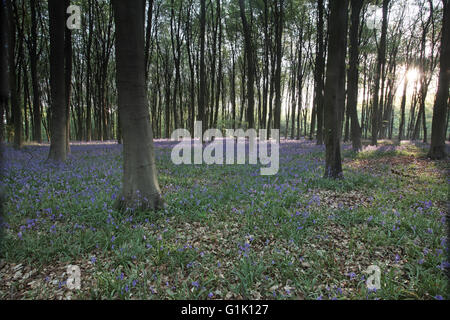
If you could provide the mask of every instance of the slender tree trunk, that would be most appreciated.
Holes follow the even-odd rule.
[[[263,62],[264,60],[263,75],[263,87],[262,118],[262,122],[261,127],[266,129],[267,125],[267,112],[269,80],[269,45],[268,20],[268,5],[267,0],[264,0],[264,57]]]
[[[450,64],[449,60],[450,54],[450,4],[448,0],[443,0],[443,23],[441,39],[440,56],[440,67],[438,88],[433,109],[431,140],[430,149],[427,156],[433,159],[444,159],[446,156],[445,144],[446,128],[446,123],[448,120],[449,83],[450,71]]]
[[[358,119],[357,110],[357,106],[359,75],[358,71],[359,65],[359,41],[358,36],[359,32],[360,14],[363,3],[363,0],[352,0],[351,3],[352,11],[351,16],[350,39],[350,48],[349,69],[348,73],[347,106],[348,114],[351,119],[351,137],[353,150],[358,151],[362,149],[361,138],[361,130]]]
[[[23,117],[24,121],[24,127],[25,141],[29,141],[29,131],[28,110],[27,106],[30,106],[30,110],[31,108],[31,101],[29,92],[29,88],[28,73],[27,66],[24,62],[23,67],[23,107],[24,113]]]
[[[239,0],[240,12],[241,17],[243,26],[245,48],[245,52],[247,61],[247,101],[248,101],[246,118],[247,116],[248,126],[250,128],[255,128],[254,119],[254,70],[253,49],[251,31],[250,27],[247,21],[245,10],[244,0]]]
[[[297,102],[293,98],[292,111],[291,135],[291,139],[294,139],[295,135],[295,122],[297,122],[297,141],[299,138],[299,134],[300,129],[299,124],[301,105],[302,78],[303,74],[302,73],[302,50],[301,50],[303,43],[303,28],[300,28],[299,33],[299,40],[298,47],[301,48],[297,50],[298,52],[297,70],[294,71],[294,83],[298,82],[297,83],[297,87],[296,91],[294,90],[293,94],[294,98],[296,93],[297,93]],[[296,115],[296,110],[297,105],[298,102],[297,118]]]
[[[14,127],[14,148],[19,149],[22,147],[23,143],[22,120],[22,116],[18,98],[18,94],[16,86],[16,76],[15,53],[16,31],[15,18],[14,20],[12,5],[11,0],[7,0],[7,15],[8,19],[7,34],[9,35],[8,42],[8,52],[9,74],[10,102],[13,119]]]
[[[348,0],[330,0],[330,17],[329,40],[326,79],[324,95],[324,108],[325,140],[326,150],[325,177],[336,178],[342,177],[342,170],[340,146],[340,137],[341,133],[340,121],[344,102],[342,99],[344,86],[339,83],[345,73],[345,68],[341,68],[345,61],[345,46],[347,34],[348,4]]]
[[[65,40],[64,44],[65,60],[65,92],[66,114],[65,116],[66,118],[66,152],[68,156],[71,152],[70,147],[70,110],[71,96],[72,64],[72,41],[71,30],[65,26]],[[65,9],[69,6],[71,0],[65,0]]]
[[[280,0],[278,5],[278,0],[275,6],[276,32],[275,40],[276,42],[276,60],[275,83],[275,99],[274,122],[274,129],[280,129],[281,121],[281,94],[282,96],[281,87],[281,71],[282,49],[282,42],[283,20],[284,22],[283,11],[284,1]]]
[[[86,63],[87,67],[86,80],[86,141],[91,141],[92,137],[92,129],[91,106],[91,80],[91,51],[93,31],[92,7],[92,0],[88,0],[88,18],[89,24],[88,29],[89,29],[86,52]]]
[[[217,0],[217,21],[219,30],[218,41],[218,66],[217,81],[217,85],[215,101],[215,111],[214,115],[213,128],[217,127],[219,108],[219,102],[221,90],[221,84],[223,75],[222,74],[222,67],[223,69],[222,60],[222,34],[221,11],[221,5],[220,0]],[[224,106],[221,107],[224,108]]]
[[[146,82],[147,84],[149,68],[150,60],[150,48],[151,36],[152,20],[153,4],[153,0],[149,0],[148,3],[147,18],[147,22],[145,38],[145,52],[144,56],[145,76]]]
[[[194,132],[195,112],[195,75],[191,49],[191,40],[192,36],[191,25],[190,17],[192,8],[192,1],[188,6],[187,16],[186,23],[186,48],[188,56],[189,67],[190,73],[190,108],[189,106],[190,114],[190,132]]]
[[[198,109],[197,120],[202,122],[202,138],[204,130],[205,132],[207,119],[205,113],[205,107],[206,85],[205,57],[204,53],[205,49],[205,36],[206,14],[206,10],[205,6],[206,6],[205,0],[200,0],[200,36],[199,34],[200,40],[200,62],[199,60],[200,68],[200,82],[198,102]],[[200,139],[203,141],[203,138]]]
[[[64,1],[56,0],[48,0],[49,12],[49,18],[50,24],[49,28],[50,34],[50,76],[51,98],[51,128],[50,132],[51,138],[50,150],[48,159],[55,161],[65,161],[67,156],[66,139],[66,114],[65,77],[64,52],[65,50],[64,35],[66,27],[65,14],[66,9]]]
[[[3,147],[5,136],[5,128],[4,124],[5,118],[5,114],[7,110],[8,97],[9,93],[8,78],[8,54],[7,45],[8,41],[7,36],[7,18],[5,2],[1,1],[0,4],[0,161],[2,160],[3,152]]]
[[[405,116],[406,96],[407,89],[408,85],[408,82],[407,77],[405,77],[404,82],[403,92],[402,94],[401,103],[400,110],[401,108],[400,114],[401,112],[399,128],[398,140],[399,142],[404,139],[404,130]]]
[[[379,104],[379,100],[380,83],[383,79],[382,74],[382,70],[384,70],[386,50],[386,45],[387,23],[388,23],[387,19],[389,2],[391,0],[383,0],[383,17],[382,22],[381,37],[378,50],[377,67],[374,82],[373,96],[372,107],[372,130],[371,145],[377,145],[378,135],[379,122],[378,120],[380,111]]]
[[[231,94],[232,114],[232,125],[234,130],[236,130],[236,98],[235,79],[235,53],[234,46],[232,46],[232,65],[230,87],[231,85]]]
[[[316,56],[315,68],[314,77],[315,81],[314,104],[315,108],[313,112],[312,119],[315,123],[317,116],[317,144],[323,144],[323,137],[324,105],[323,107],[324,101],[323,92],[324,86],[323,77],[325,64],[324,43],[324,21],[323,17],[324,5],[324,0],[318,0],[317,3],[318,14],[317,25],[317,42],[318,52]],[[312,131],[314,130],[314,126],[312,123]],[[313,133],[311,132],[311,138]]]
[[[31,42],[29,47],[30,51],[30,63],[33,94],[33,140],[39,143],[43,142],[42,141],[41,130],[41,123],[40,100],[40,94],[38,82],[37,65],[38,58],[37,53],[37,27],[36,4],[36,0],[30,0],[31,16]]]

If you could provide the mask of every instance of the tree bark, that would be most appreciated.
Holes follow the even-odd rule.
[[[340,123],[343,106],[344,108],[342,99],[344,86],[340,85],[339,83],[345,73],[345,67],[343,70],[342,66],[345,62],[345,54],[346,50],[345,46],[347,34],[348,0],[330,0],[330,17],[329,40],[326,77],[324,96],[324,118],[325,130],[324,134],[326,150],[325,177],[334,178],[339,178],[343,177],[342,170],[340,144],[341,127]]]
[[[379,99],[380,83],[383,79],[382,75],[382,70],[384,69],[386,52],[386,45],[387,23],[388,23],[387,19],[389,2],[391,0],[383,0],[383,14],[381,34],[380,43],[378,49],[377,67],[374,82],[373,96],[372,107],[372,130],[371,145],[377,145],[379,124],[378,120],[380,111],[379,108]]]
[[[92,129],[91,106],[91,81],[90,83],[91,77],[91,51],[93,30],[92,7],[92,0],[88,0],[88,20],[89,25],[88,27],[89,31],[87,43],[86,54],[86,63],[87,67],[86,80],[86,141],[91,141],[92,137]]]
[[[254,67],[253,54],[254,56],[253,49],[251,31],[250,27],[248,24],[245,12],[244,0],[239,0],[240,12],[243,28],[245,48],[245,52],[247,61],[247,99],[248,103],[247,108],[247,120],[249,128],[255,128],[254,121]]]
[[[70,114],[71,92],[72,68],[72,39],[71,30],[65,26],[64,54],[65,53],[65,89],[66,119],[66,152],[68,156],[71,152],[70,147]],[[65,0],[65,9],[70,5],[70,0]]]
[[[65,75],[64,54],[65,50],[64,35],[66,27],[65,18],[65,2],[58,0],[48,0],[49,12],[49,18],[50,24],[49,28],[50,34],[50,76],[51,98],[51,128],[50,132],[51,138],[50,150],[48,159],[55,161],[65,161],[67,156],[66,141],[66,116]]]
[[[40,94],[38,82],[37,67],[38,56],[37,55],[37,27],[36,4],[36,0],[30,0],[31,16],[31,42],[29,47],[30,57],[30,63],[33,97],[33,140],[39,143],[43,142],[42,141],[41,130],[41,123],[40,100]]]
[[[450,54],[450,5],[448,0],[443,0],[443,22],[441,38],[440,57],[440,67],[438,88],[433,109],[431,141],[430,149],[427,156],[434,159],[444,159],[446,156],[445,143],[447,114],[448,112],[449,90],[450,64],[449,60]]]
[[[275,40],[276,42],[276,67],[274,83],[275,87],[275,99],[274,122],[274,129],[280,129],[281,123],[281,97],[282,93],[281,86],[281,71],[282,49],[282,42],[283,20],[284,20],[283,13],[283,9],[284,1],[280,0],[278,5],[278,1],[275,5],[276,32]]]
[[[8,59],[7,44],[8,42],[6,28],[7,30],[7,24],[6,7],[3,1],[0,4],[0,158],[3,154],[2,149],[4,144],[5,134],[4,118],[7,110],[8,97],[9,93],[8,76]]]
[[[317,42],[318,52],[316,56],[314,75],[315,87],[314,97],[315,101],[314,102],[315,108],[313,114],[312,121],[315,121],[317,116],[317,133],[316,137],[318,146],[319,145],[323,144],[323,136],[324,106],[324,99],[323,94],[324,86],[323,77],[325,64],[324,45],[324,21],[323,17],[324,5],[324,0],[318,0],[317,3],[318,14],[317,25]],[[314,130],[314,125],[312,125],[312,131]],[[312,137],[313,132],[310,133]]]
[[[15,53],[16,31],[16,27],[11,0],[7,0],[7,9],[8,23],[7,34],[9,35],[8,42],[8,52],[9,74],[10,101],[14,127],[14,148],[19,149],[23,147],[23,141],[22,116],[17,89],[16,76]]]
[[[141,13],[143,6],[143,0],[128,2],[117,0],[112,0],[116,29],[116,64],[119,114],[122,125],[124,163],[123,168],[123,180],[122,193],[116,203],[116,207],[124,211],[128,208],[153,209],[158,209],[162,207],[163,201],[158,183],[155,161],[152,130],[150,120],[145,86],[144,53],[144,18]]]
[[[144,57],[145,75],[146,82],[147,84],[150,59],[150,48],[151,36],[152,20],[153,4],[153,0],[149,0],[148,2],[149,9],[148,7],[147,14],[147,22],[145,38],[145,53]]]
[[[206,124],[207,120],[205,112],[206,81],[205,58],[204,52],[205,50],[205,36],[206,14],[206,8],[205,0],[200,0],[200,59],[199,63],[200,67],[200,73],[199,71],[200,81],[199,88],[198,105],[198,109],[197,120],[202,122],[202,138],[204,132],[206,128]],[[203,141],[203,138],[200,139]]]
[[[347,101],[347,108],[349,116],[351,119],[351,137],[353,150],[358,151],[362,149],[361,138],[361,130],[358,119],[357,110],[358,86],[359,72],[358,74],[359,62],[359,39],[358,39],[360,19],[360,14],[363,3],[363,0],[352,0],[351,5],[352,11],[351,16],[350,39],[350,52],[348,76]]]

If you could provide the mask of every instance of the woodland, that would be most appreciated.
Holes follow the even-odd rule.
[[[438,299],[449,299],[448,196],[449,149],[450,5],[448,0],[239,0],[2,0],[0,6],[0,145],[1,152],[0,299]],[[278,131],[279,171],[273,175],[260,175],[261,164],[174,164],[170,154],[177,142],[171,135],[177,128],[193,132],[197,121],[202,133],[215,128],[227,138],[225,129],[265,129],[268,139]],[[377,289],[368,285],[370,267],[375,265],[381,277]],[[75,289],[68,266],[77,266],[82,280]],[[200,139],[204,149],[215,139]]]

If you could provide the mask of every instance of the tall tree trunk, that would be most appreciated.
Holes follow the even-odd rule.
[[[440,67],[438,88],[433,109],[431,140],[430,149],[427,156],[434,159],[444,159],[446,156],[445,146],[446,126],[448,109],[449,93],[450,61],[449,63],[450,51],[450,4],[448,0],[443,0],[443,23],[441,39],[440,56]]]
[[[123,180],[122,193],[115,206],[124,211],[128,208],[138,207],[142,209],[157,209],[162,207],[163,201],[158,183],[155,161],[152,130],[150,120],[145,86],[144,53],[144,18],[141,13],[143,6],[143,0],[128,2],[117,0],[112,0],[116,29],[116,61],[119,115],[122,125],[124,163],[123,168]]]
[[[187,16],[186,23],[186,48],[188,56],[189,67],[190,73],[190,105],[189,109],[190,113],[190,132],[194,132],[195,112],[195,76],[193,58],[192,60],[191,41],[192,35],[190,18],[192,7],[192,2],[190,2],[188,6]]]
[[[347,106],[348,113],[351,119],[351,137],[353,150],[358,151],[362,149],[361,138],[361,130],[358,119],[357,110],[358,86],[359,72],[358,74],[359,62],[359,39],[358,39],[360,19],[360,14],[363,3],[363,0],[351,0],[352,13],[351,14],[350,41],[350,48],[349,69],[348,73]]]
[[[274,122],[274,129],[280,129],[281,123],[281,97],[282,93],[281,86],[281,71],[282,49],[282,42],[283,20],[284,22],[283,11],[284,2],[285,1],[281,0],[275,4],[276,33],[275,39],[276,43],[276,60],[275,83],[275,99]]]
[[[65,50],[64,34],[66,29],[65,20],[65,2],[58,0],[48,0],[50,27],[49,25],[50,39],[50,76],[51,98],[51,128],[50,132],[51,138],[50,151],[47,159],[57,161],[65,161],[67,156],[66,139],[66,117],[65,74],[64,54]]]
[[[89,29],[86,52],[86,63],[87,67],[86,78],[86,141],[91,141],[92,137],[92,124],[91,111],[92,113],[91,106],[91,80],[91,51],[93,31],[92,7],[92,0],[88,0],[88,18],[89,24],[88,29]]]
[[[404,132],[405,114],[406,98],[408,83],[407,77],[405,77],[404,82],[403,92],[402,94],[400,110],[400,119],[399,128],[398,141],[401,142],[404,138]]]
[[[65,93],[66,113],[65,117],[66,117],[66,151],[69,156],[70,152],[71,152],[70,147],[70,114],[71,92],[72,68],[72,41],[71,30],[66,27],[65,30],[65,40],[64,44],[65,62]],[[65,7],[67,8],[70,4],[70,0],[65,0]]]
[[[295,135],[295,122],[297,122],[297,133],[300,130],[299,125],[299,116],[301,108],[301,104],[300,102],[301,98],[302,72],[302,50],[301,50],[303,42],[303,28],[300,28],[299,33],[299,40],[298,47],[301,48],[297,50],[298,52],[297,70],[293,70],[294,84],[293,88],[297,82],[297,89],[293,91],[292,115],[291,126],[291,139],[294,139]],[[298,107],[299,105],[297,117],[296,116],[296,109],[298,101]],[[297,101],[294,99],[297,91]]]
[[[175,78],[173,94],[173,105],[172,110],[173,108],[174,129],[178,128],[181,123],[182,126],[182,117],[179,122],[178,120],[177,99],[177,95],[179,87],[180,79],[180,64],[181,54],[180,47],[181,47],[179,31],[180,29],[180,20],[178,20],[176,32],[175,33],[174,27],[175,11],[174,4],[173,0],[171,0],[171,14],[170,29],[170,33],[172,48],[172,53],[175,66]],[[179,104],[180,112],[182,109],[182,102],[180,99]],[[182,1],[180,7],[179,18],[181,18]]]
[[[223,66],[222,63],[222,34],[221,11],[221,5],[220,1],[222,0],[217,0],[217,22],[219,30],[218,41],[218,65],[217,80],[217,84],[215,102],[215,110],[214,115],[213,128],[217,127],[219,108],[219,102],[221,90],[222,76],[223,78],[222,71]],[[224,108],[224,106],[221,107]]]
[[[326,150],[325,177],[336,178],[342,177],[342,170],[340,146],[340,141],[341,129],[340,122],[344,102],[342,99],[344,86],[339,83],[345,73],[345,68],[341,68],[345,61],[345,54],[346,50],[345,46],[347,34],[348,4],[348,0],[330,0],[330,16],[329,39],[326,79],[324,95],[324,108],[325,140]]]
[[[198,103],[198,109],[197,120],[202,122],[202,138],[204,132],[206,128],[206,124],[207,120],[205,112],[206,81],[205,58],[204,52],[205,50],[205,36],[206,14],[206,8],[205,0],[200,0],[200,36],[199,34],[200,40],[200,59],[199,63],[200,65],[200,70],[199,74],[200,78],[199,90]],[[200,139],[203,141],[203,138]]]
[[[151,36],[152,20],[153,4],[153,0],[149,0],[148,2],[147,19],[147,23],[145,37],[145,52],[144,56],[145,76],[146,82],[147,84],[149,68],[150,60],[150,48]]]
[[[264,0],[264,51],[263,84],[263,92],[262,115],[262,121],[261,128],[267,128],[267,109],[268,99],[269,77],[269,46],[270,40],[269,42],[268,23],[268,5],[267,0]]]
[[[239,0],[240,12],[243,28],[245,48],[245,52],[247,61],[247,99],[248,103],[247,108],[247,115],[246,113],[249,128],[255,128],[254,119],[254,72],[255,74],[254,68],[255,68],[254,64],[252,39],[250,26],[248,24],[246,16],[245,9],[244,0]]]
[[[387,24],[388,23],[387,19],[389,2],[391,0],[383,0],[383,15],[380,42],[378,48],[378,52],[377,65],[374,82],[373,96],[372,107],[372,130],[371,145],[377,145],[379,124],[379,113],[381,112],[379,106],[379,99],[380,83],[383,79],[382,78],[382,70],[384,70],[386,51],[386,46]]]
[[[19,100],[17,88],[16,77],[15,53],[16,31],[16,27],[11,0],[7,0],[7,21],[8,27],[7,34],[9,35],[8,42],[8,52],[9,74],[10,101],[14,127],[14,148],[19,149],[23,146],[22,117],[21,109],[19,104]]]
[[[236,67],[235,66],[235,54],[234,45],[232,45],[231,49],[232,53],[232,57],[231,76],[230,84],[231,88],[231,93],[232,115],[232,125],[234,130],[236,130],[236,97],[235,78],[236,76],[235,71]]]
[[[4,124],[5,118],[5,114],[7,110],[8,97],[9,93],[8,76],[8,58],[7,45],[8,41],[7,36],[7,18],[5,2],[1,1],[0,4],[0,161],[2,160],[3,150],[2,150],[5,137],[5,128]]]
[[[38,56],[37,55],[37,27],[36,4],[36,0],[30,0],[31,16],[31,40],[29,48],[30,56],[30,63],[33,94],[33,140],[39,143],[43,142],[42,141],[41,130],[41,123],[40,100],[40,94],[38,82],[37,67]]]
[[[323,17],[324,5],[324,0],[318,0],[317,3],[318,14],[317,25],[317,42],[318,52],[316,56],[314,76],[315,83],[314,102],[314,108],[313,114],[312,121],[315,121],[317,116],[317,144],[323,144],[323,136],[324,106],[323,107],[324,101],[323,92],[324,86],[323,77],[325,64],[324,45],[324,21]],[[314,125],[312,124],[312,131],[314,130]],[[312,137],[313,132],[310,133]]]

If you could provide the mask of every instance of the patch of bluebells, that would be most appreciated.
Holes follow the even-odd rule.
[[[139,224],[134,221],[132,215],[126,215],[121,218],[114,219],[110,201],[116,199],[120,193],[121,166],[116,162],[122,151],[122,146],[115,143],[104,142],[87,144],[72,144],[72,153],[65,164],[45,163],[48,152],[48,146],[25,147],[34,155],[31,159],[28,153],[7,147],[4,154],[5,180],[10,192],[7,207],[7,215],[28,215],[26,222],[13,226],[12,234],[19,240],[23,240],[27,233],[43,232],[54,237],[61,232],[97,232],[104,226],[90,226],[80,219],[83,209],[88,208],[93,212],[100,211],[106,213],[102,219],[113,231],[125,227],[139,228]],[[263,206],[283,206],[286,195],[299,193],[306,189],[313,180],[321,177],[323,161],[318,159],[298,160],[301,155],[324,150],[324,146],[316,146],[314,142],[286,140],[282,142],[280,150],[280,161],[290,165],[281,165],[277,179],[261,177],[256,169],[249,167],[249,175],[252,179],[240,179],[236,186],[238,194],[233,196],[233,203],[245,199],[245,195],[251,197],[252,206],[259,200]],[[185,198],[179,197],[176,202],[183,206],[196,206],[203,211],[214,212],[214,199],[220,199],[220,194],[215,198],[206,186],[191,187]],[[303,232],[310,217],[309,209],[322,203],[319,195],[313,194],[306,206],[287,219],[281,219],[274,224],[278,227],[288,223],[299,231]],[[412,208],[418,216],[432,214],[435,207],[431,200],[417,202]],[[387,220],[393,231],[398,231],[400,224],[399,220],[392,226],[392,218],[400,218],[400,212],[393,210],[393,215],[383,213],[383,226]],[[245,257],[251,252],[251,241],[239,245],[239,254]],[[430,247],[434,255],[443,256],[443,250],[447,250],[445,240],[441,239],[441,248]],[[441,230],[433,225],[419,231],[433,236],[438,235]],[[175,143],[158,139],[155,143],[156,149],[169,148]],[[106,247],[113,249],[120,245],[112,235],[111,242],[106,241]],[[174,185],[166,187],[169,192],[177,193],[182,187]],[[239,207],[231,210],[236,214],[242,215],[249,212]],[[180,168],[164,168],[164,174],[172,174]],[[266,211],[252,208],[252,215],[261,215]],[[67,213],[73,205],[80,209],[78,213]],[[165,152],[156,152],[156,160],[160,162]],[[1,220],[1,228],[11,228],[7,221]],[[448,262],[442,261],[437,267],[441,269],[448,267]],[[445,224],[445,213],[440,212],[440,223]],[[202,192],[210,194],[197,200],[196,195]],[[153,249],[152,244],[144,241],[146,249]],[[187,264],[188,269],[195,265],[195,260]],[[74,227],[61,228],[62,224],[69,224]],[[96,257],[91,257],[91,262],[96,263]],[[278,196],[269,200],[274,192]],[[357,275],[349,274],[351,280]],[[368,223],[375,217],[369,216]],[[199,252],[201,258],[206,252]],[[383,207],[384,212],[392,212]],[[350,145],[345,145],[344,149],[348,149]],[[313,219],[311,223],[315,224],[317,220]],[[377,151],[384,150],[378,146]],[[336,217],[331,213],[330,219]],[[222,267],[218,261],[217,267]]]

